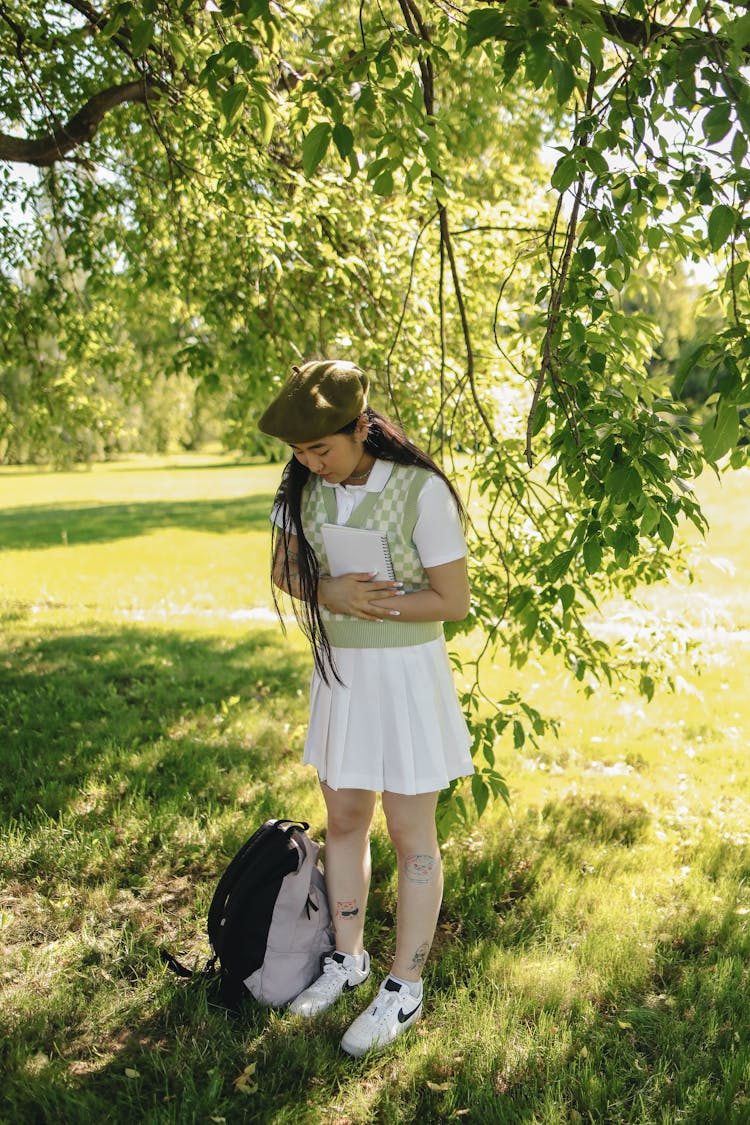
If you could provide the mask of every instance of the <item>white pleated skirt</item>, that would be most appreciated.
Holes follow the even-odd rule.
[[[368,649],[332,648],[341,684],[331,677],[328,686],[314,670],[310,690],[310,716],[303,761],[317,768],[319,778],[333,789],[354,788],[410,795],[441,790],[452,780],[473,773],[470,736],[457,697],[445,641],[442,637],[424,644],[399,648]]]

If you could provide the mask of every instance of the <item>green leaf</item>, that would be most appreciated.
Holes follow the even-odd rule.
[[[393,176],[391,170],[384,170],[375,180],[373,184],[373,191],[378,195],[387,196],[392,194],[394,186]]]
[[[598,572],[601,566],[602,560],[602,548],[600,540],[592,537],[584,543],[583,550],[583,556],[585,568],[589,574],[594,574]]]
[[[674,393],[679,396],[681,393],[687,379],[695,367],[703,366],[702,361],[706,354],[710,352],[710,345],[704,342],[699,344],[688,352],[679,363],[676,372],[674,386]]]
[[[541,400],[538,404],[534,418],[533,429],[533,435],[535,436],[541,431],[547,420],[548,416],[548,405],[546,400]]]
[[[126,18],[126,13],[122,4],[114,12],[111,18],[101,31],[102,35],[107,38],[114,36],[122,25]]]
[[[750,263],[747,259],[735,261],[727,272],[724,283],[724,291],[729,292],[737,289],[740,284],[747,274]]]
[[[715,144],[724,138],[732,126],[730,102],[726,101],[715,105],[705,116],[702,123],[703,133],[709,144]]]
[[[622,275],[615,266],[608,268],[605,272],[605,276],[607,281],[617,293],[622,289],[624,282]]]
[[[748,151],[748,142],[744,132],[738,129],[732,141],[731,152],[732,159],[736,166],[742,167]]]
[[[739,410],[735,404],[724,401],[720,401],[714,418],[705,423],[701,431],[701,440],[706,457],[711,461],[718,461],[738,443],[739,437]]]
[[[604,37],[601,29],[603,25],[601,16],[592,3],[589,7],[596,12],[592,21],[592,26],[580,26],[579,35],[591,62],[597,70],[601,70],[603,66],[603,55]]]
[[[606,176],[609,171],[609,166],[603,155],[596,149],[587,145],[582,151],[585,160],[589,167],[596,176]]]
[[[269,104],[265,99],[258,101],[257,106],[259,117],[262,143],[265,145],[269,144],[272,136],[275,120]]]
[[[526,78],[534,87],[539,88],[545,83],[551,72],[553,56],[549,49],[549,38],[546,33],[538,32],[527,40],[526,47],[525,68]]]
[[[182,67],[188,55],[188,47],[184,38],[177,32],[171,31],[167,33],[167,39],[170,50],[178,68]]]
[[[658,531],[660,538],[666,547],[670,547],[674,537],[674,526],[672,522],[666,514],[663,512],[660,518]]]
[[[480,818],[487,805],[489,798],[489,789],[479,773],[472,774],[471,784],[472,794],[478,815]]]
[[[632,188],[630,180],[627,175],[619,175],[613,183],[611,190],[612,197],[615,203],[619,206],[625,206],[632,193]]]
[[[563,105],[568,101],[575,87],[576,81],[576,76],[572,66],[567,62],[561,59],[556,55],[552,53],[551,58],[552,69],[555,79],[555,94],[558,104]]]
[[[571,585],[566,583],[559,589],[558,596],[564,612],[567,612],[571,607],[575,600],[575,588]]]
[[[569,549],[554,557],[547,567],[547,575],[550,582],[556,582],[568,569],[575,554],[575,549]]]
[[[551,181],[553,188],[562,193],[568,189],[577,177],[579,171],[577,162],[573,156],[567,154],[559,160],[552,174]]]
[[[634,499],[641,494],[643,487],[641,476],[633,466],[617,466],[608,473],[605,482],[605,490],[617,503],[630,499]]]
[[[722,35],[734,47],[740,50],[744,49],[750,42],[750,14],[746,14],[725,24],[722,29]]]
[[[155,24],[153,20],[149,19],[142,20],[133,27],[131,41],[131,49],[134,56],[139,56],[144,53],[152,41],[155,33]]]
[[[491,38],[504,38],[506,27],[505,19],[502,13],[495,8],[480,8],[469,13],[466,23],[467,45],[467,51],[484,41]]]
[[[596,374],[603,375],[606,368],[607,357],[605,353],[598,351],[591,351],[589,354],[589,366]]]
[[[326,122],[321,122],[314,126],[304,139],[302,149],[302,155],[303,169],[306,175],[310,176],[314,173],[326,154],[331,137],[331,126]]]
[[[320,87],[318,90],[318,98],[320,102],[326,109],[334,111],[340,107],[338,101],[332,90],[326,87]]]
[[[727,240],[734,229],[739,216],[738,212],[732,207],[726,204],[720,204],[713,208],[708,221],[708,233],[711,249],[716,252]]]
[[[640,530],[643,535],[651,535],[658,525],[661,517],[661,513],[659,508],[653,501],[649,499],[646,504],[643,513],[640,526]]]
[[[222,113],[228,125],[231,126],[236,119],[247,96],[249,91],[247,84],[239,82],[235,84],[226,91],[221,100],[221,105]]]
[[[339,122],[334,126],[332,134],[333,140],[342,159],[346,159],[352,151],[354,143],[354,136],[352,131],[346,124]]]
[[[518,720],[514,720],[513,725],[513,737],[514,747],[518,749],[522,748],[525,742],[525,732],[522,723]]]
[[[256,69],[258,61],[253,50],[246,44],[237,42],[233,42],[223,49],[221,53],[224,61],[228,63],[235,61],[242,70],[251,71]]]

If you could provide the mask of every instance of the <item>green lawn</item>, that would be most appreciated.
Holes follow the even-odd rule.
[[[268,815],[303,816],[322,839],[325,819],[314,776],[300,766],[310,658],[293,628],[285,639],[272,615],[268,581],[268,513],[279,467],[187,457],[132,461],[64,474],[0,469],[0,736],[2,740],[0,870],[0,1122],[330,1122],[621,1123],[746,1123],[750,1121],[750,964],[749,666],[750,639],[749,472],[700,486],[713,532],[696,554],[696,583],[646,592],[640,606],[610,606],[602,628],[676,649],[679,691],[648,703],[626,691],[603,692],[584,702],[563,670],[540,662],[514,672],[499,658],[489,675],[504,690],[516,689],[560,723],[560,734],[533,748],[501,748],[512,800],[445,841],[446,898],[428,971],[426,1018],[385,1055],[356,1063],[338,1050],[340,1035],[363,1001],[361,993],[310,1026],[249,1004],[238,1020],[211,1005],[202,986],[175,982],[158,959],[162,944],[198,964],[206,957],[205,915],[218,874],[242,840]],[[392,949],[395,888],[391,850],[380,818],[374,834],[369,949],[381,970]],[[235,1080],[253,1070],[243,1092]]]

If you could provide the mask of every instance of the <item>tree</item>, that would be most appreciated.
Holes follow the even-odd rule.
[[[0,145],[6,188],[33,195],[13,174],[19,160],[49,168],[42,176],[66,253],[93,278],[107,279],[115,268],[141,287],[146,307],[155,293],[180,293],[187,326],[179,355],[192,377],[228,393],[233,435],[250,434],[258,403],[296,351],[331,350],[354,355],[379,374],[379,394],[441,454],[470,449],[478,493],[474,617],[490,644],[500,635],[518,663],[535,647],[557,651],[587,689],[629,667],[647,696],[655,689],[650,660],[610,650],[589,632],[585,610],[611,591],[658,579],[675,563],[669,549],[680,518],[704,524],[688,482],[705,468],[741,463],[740,418],[748,399],[747,242],[750,11],[747,4],[682,0],[648,4],[645,0],[500,0],[493,4],[393,1],[377,6],[234,0],[174,6],[152,0],[116,3],[102,11],[81,0],[27,3],[1,9],[3,78],[8,94]],[[676,387],[700,366],[707,414],[693,426],[674,426],[673,381],[657,361],[662,335],[647,307],[627,305],[627,288],[634,276],[659,284],[678,264],[715,256],[714,314],[680,363]],[[517,742],[543,729],[543,720],[518,699],[484,710],[478,689],[467,701],[488,772],[474,783],[479,807],[500,783],[494,771],[495,739],[508,728]],[[10,278],[25,253],[16,229],[5,226]],[[40,239],[39,209],[27,237]]]

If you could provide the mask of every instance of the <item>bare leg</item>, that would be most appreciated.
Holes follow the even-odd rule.
[[[366,906],[371,873],[369,839],[369,830],[374,810],[376,796],[374,792],[357,789],[332,789],[322,782],[322,789],[328,812],[328,821],[325,849],[325,870],[329,901],[334,924],[337,950],[343,953],[361,954],[364,948],[363,939]]]
[[[398,854],[398,893],[396,950],[392,968],[393,974],[404,980],[413,981],[419,980],[432,943],[443,892],[442,866],[435,825],[435,815],[438,793],[405,795],[383,792],[382,801],[390,836]]]

